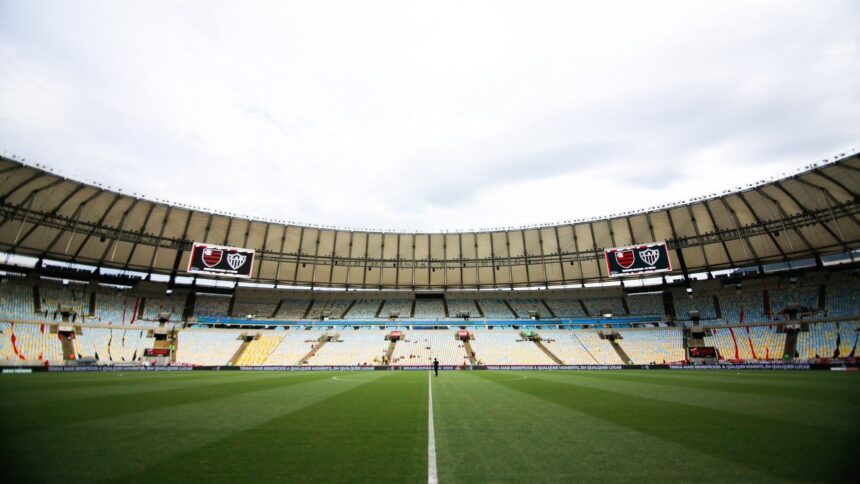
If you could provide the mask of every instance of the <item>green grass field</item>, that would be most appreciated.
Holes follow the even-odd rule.
[[[81,482],[104,481],[160,482],[337,481],[368,482],[427,482],[428,470],[428,373],[379,371],[358,373],[207,372],[1,375],[0,380],[0,472],[3,482]],[[860,481],[860,374],[821,372],[691,372],[653,371],[577,372],[447,372],[432,380],[435,444],[439,482],[632,481]]]

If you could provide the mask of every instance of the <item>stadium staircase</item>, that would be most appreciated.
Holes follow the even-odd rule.
[[[234,310],[236,299],[236,292],[235,289],[232,293],[228,307],[227,312],[228,316],[234,316]]]
[[[318,344],[309,352],[305,356],[299,360],[298,364],[301,365],[307,364],[307,363],[325,344],[328,340],[328,336],[324,335],[318,339]]]
[[[590,351],[586,345],[580,340],[575,331],[571,333],[573,337],[580,345],[583,349],[592,359],[595,363],[599,363],[598,361]]]
[[[564,365],[564,362],[555,355],[539,340],[535,339],[534,342],[538,348],[542,351],[552,360],[557,364]]]
[[[477,360],[474,355],[474,351],[473,351],[470,343],[468,340],[464,340],[466,341],[463,341],[465,352],[466,350],[466,355],[472,365],[476,365],[477,364]]]
[[[32,287],[34,313],[42,313],[41,304],[40,288],[38,284]]]
[[[88,312],[87,316],[90,317],[95,317],[96,313],[96,296],[95,292],[90,292],[89,295],[89,299]]]
[[[449,310],[447,302],[447,299],[443,297],[442,299],[444,311],[444,314],[446,318],[449,318]]]
[[[312,298],[308,305],[303,314],[302,319],[307,319],[311,311],[314,304],[314,300]]]
[[[375,313],[374,318],[379,318],[379,316],[383,309],[385,302],[385,300],[382,300],[380,304],[380,305]]]
[[[588,309],[584,303],[581,299],[579,299],[577,300],[583,312],[586,316],[591,316],[589,311],[588,310]]]
[[[343,313],[341,317],[341,319],[346,319],[348,314],[357,302],[356,300],[352,300]]]
[[[632,360],[630,358],[626,353],[621,347],[615,339],[608,339],[611,345],[621,359],[623,363],[628,365],[633,364]]]
[[[478,312],[481,318],[484,318],[485,316],[484,312],[477,300],[473,300],[473,301]]]
[[[415,316],[416,300],[413,298],[411,305],[410,315],[411,316],[409,317],[414,319]]]
[[[507,300],[502,300],[502,301],[505,305],[511,312],[514,318],[516,319],[520,317],[513,308]]]
[[[236,364],[239,360],[245,351],[250,345],[253,340],[246,340],[241,344],[237,350],[230,359],[228,363],[231,366]]]
[[[392,356],[396,346],[397,340],[391,340],[385,355],[385,361],[390,363],[391,359]]]
[[[795,332],[786,333],[785,345],[783,355],[789,355],[789,357],[795,357],[797,353],[797,338],[798,334]]]
[[[283,299],[279,299],[277,304],[272,313],[270,316],[271,319],[275,319],[283,303]]]
[[[559,319],[555,312],[552,309],[548,304],[545,299],[541,299],[540,301],[543,306],[548,312],[550,316],[554,319]]]
[[[63,359],[68,361],[69,360],[74,360],[76,356],[76,351],[74,345],[75,340],[64,336],[61,340]]]
[[[739,348],[738,346],[736,334],[734,332],[733,328],[729,327],[730,335],[731,333],[734,349],[734,354],[732,358],[733,359],[739,359]]]

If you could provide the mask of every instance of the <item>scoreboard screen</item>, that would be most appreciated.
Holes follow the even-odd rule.
[[[659,242],[634,246],[606,249],[604,253],[609,275],[614,277],[632,274],[662,272],[671,271],[671,264],[667,246],[665,242]]]
[[[250,278],[254,256],[254,250],[194,242],[189,260],[188,272],[243,278]]]
[[[690,347],[690,357],[699,358],[717,358],[717,353],[715,347]]]

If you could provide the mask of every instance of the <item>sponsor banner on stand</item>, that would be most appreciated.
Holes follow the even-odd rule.
[[[195,242],[192,248],[187,271],[193,273],[200,273],[243,278],[251,278],[255,250]]]
[[[668,247],[665,242],[606,249],[604,253],[609,275],[614,277],[635,274],[671,271],[671,263],[669,259]]]

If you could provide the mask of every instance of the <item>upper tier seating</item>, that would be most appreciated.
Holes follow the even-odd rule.
[[[517,314],[520,319],[529,319],[529,310],[538,313],[542,319],[552,318],[548,310],[543,305],[539,299],[530,298],[532,299],[510,299],[508,302]]]
[[[396,313],[400,312],[398,318],[411,318],[412,299],[386,299],[381,311],[379,317],[386,320],[392,312]]]
[[[338,299],[334,300],[315,300],[307,318],[316,320],[320,318],[321,313],[325,312],[329,312],[328,319],[341,319],[346,310],[352,302],[352,300],[342,299]]]
[[[187,293],[184,291],[176,291],[169,295],[145,297],[145,303],[144,314],[140,319],[147,321],[158,321],[159,314],[169,314],[169,321],[174,322],[181,322]]]
[[[273,300],[268,302],[248,301],[241,301],[237,300],[234,305],[233,314],[235,317],[244,318],[248,316],[252,316],[258,319],[271,319],[274,312],[277,307],[277,301]]]
[[[849,316],[860,315],[860,281],[853,279],[848,281],[832,282],[827,284],[826,293],[826,308],[828,316]]]
[[[429,300],[425,299],[416,299],[414,319],[422,319],[433,320],[445,318],[445,311],[443,301],[438,299]]]
[[[458,314],[463,313],[469,313],[471,319],[479,319],[481,316],[477,308],[473,299],[449,299],[446,300],[448,306],[449,318],[456,319]]]
[[[380,307],[382,301],[377,299],[363,299],[357,301],[348,312],[347,317],[349,319],[354,319],[358,320],[365,319],[373,319]]]
[[[662,294],[633,294],[626,297],[628,307],[631,315],[648,316],[655,316],[665,317]]]
[[[720,293],[718,297],[723,318],[729,323],[750,322],[763,322],[768,321],[764,308],[762,291],[759,289],[753,289],[738,291],[731,288]],[[741,319],[741,310],[743,307],[743,319]]]
[[[571,299],[564,298],[566,299],[546,299],[547,304],[552,308],[554,313],[560,318],[582,318],[587,316],[578,299],[570,298]]]
[[[231,297],[224,295],[218,295],[198,294],[195,301],[194,316],[197,317],[226,317],[228,310]]]
[[[604,314],[603,311],[608,310],[615,316],[623,316],[626,314],[621,297],[600,297],[598,298],[583,298],[582,301],[589,313],[593,317],[600,317]]]
[[[691,296],[675,293],[674,298],[677,319],[682,320],[687,320],[689,311],[698,310],[702,321],[717,318],[712,294],[704,294]]]
[[[485,318],[490,319],[514,319],[514,315],[504,303],[496,299],[481,299],[477,302],[482,308]]]
[[[310,303],[310,299],[284,299],[274,319],[285,320],[297,320],[303,318],[306,311]]]

